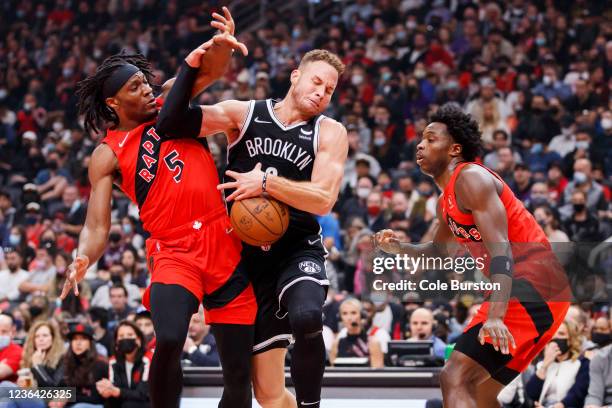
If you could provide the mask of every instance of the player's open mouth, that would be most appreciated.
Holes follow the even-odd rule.
[[[423,155],[419,154],[416,155],[416,160],[417,164],[418,164],[423,161],[424,158]]]
[[[153,99],[147,103],[147,106],[155,106],[156,104],[156,103],[155,99]]]
[[[318,108],[318,104],[314,101],[310,99],[306,99],[314,106],[312,107]]]

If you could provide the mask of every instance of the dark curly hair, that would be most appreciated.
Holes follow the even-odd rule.
[[[117,68],[128,63],[133,65],[139,68],[145,76],[149,84],[153,77],[151,65],[141,53],[130,54],[123,52],[107,58],[103,61],[94,74],[81,81],[77,84],[78,108],[79,114],[85,115],[84,121],[85,131],[89,133],[96,132],[103,127],[106,123],[110,123],[114,126],[118,125],[118,118],[114,110],[106,105],[102,92],[104,83],[112,74]]]
[[[439,108],[430,118],[430,122],[437,122],[445,124],[449,135],[458,143],[463,147],[462,152],[462,157],[467,161],[474,161],[482,152],[481,133],[477,122],[470,115],[465,113],[455,103],[447,103]]]

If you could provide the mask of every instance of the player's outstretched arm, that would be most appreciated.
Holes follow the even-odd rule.
[[[480,341],[483,345],[486,337],[490,337],[495,348],[505,354],[509,353],[511,347],[515,347],[513,337],[503,322],[506,312],[512,286],[512,279],[513,259],[508,235],[507,214],[497,191],[494,177],[483,169],[478,167],[464,169],[457,178],[455,190],[457,199],[466,209],[471,211],[476,225],[488,252],[491,258],[489,269],[491,282],[500,284],[501,290],[493,291],[491,295],[488,319],[483,326],[479,334]]]
[[[202,92],[224,74],[228,67],[234,50],[234,46],[238,46],[242,53],[246,55],[248,51],[245,45],[232,40],[233,41],[217,41],[207,42],[193,51],[197,51],[192,57],[201,59],[197,75],[193,87],[191,88],[190,99],[194,98]],[[227,7],[223,7],[223,15],[216,13],[212,14],[213,19],[210,25],[216,28],[222,33],[226,33],[233,37],[235,34],[235,23]],[[162,85],[161,98],[166,98],[176,79],[177,78],[171,78]],[[204,44],[207,46],[206,52],[202,52]]]
[[[198,72],[202,63],[202,56],[206,54],[211,47],[218,42],[236,48],[243,46],[231,35],[225,33],[217,35],[190,53],[184,61],[157,119],[156,128],[159,134],[174,138],[193,138],[203,135],[209,135],[211,128],[208,123],[214,128],[222,125],[222,131],[238,127],[238,118],[232,116],[231,106],[243,107],[243,115],[247,114],[248,102],[237,102],[223,105],[218,109],[214,109],[205,116],[206,109],[196,106],[191,106],[190,102],[191,96],[191,91],[194,87]]]
[[[91,186],[91,191],[85,223],[79,237],[79,243],[77,255],[73,263],[69,266],[68,275],[61,294],[62,299],[66,297],[72,288],[78,296],[78,284],[84,277],[90,263],[96,262],[102,255],[106,246],[110,227],[111,213],[111,202],[113,177],[117,164],[116,156],[106,144],[101,144],[93,152],[89,168],[89,175]]]
[[[340,123],[326,118],[321,124],[319,148],[315,158],[311,181],[307,182],[289,180],[280,176],[264,173],[261,169],[261,164],[256,165],[254,169],[246,173],[239,173],[232,171],[226,171],[226,175],[235,179],[235,181],[218,185],[218,189],[237,189],[226,199],[230,201],[259,196],[265,192],[277,199],[297,209],[320,215],[324,215],[330,212],[337,199],[341,183],[348,150],[347,130]]]
[[[390,254],[406,254],[413,258],[422,257],[433,257],[437,256],[444,257],[453,252],[457,246],[451,232],[442,216],[441,205],[442,198],[438,199],[436,216],[438,222],[434,234],[433,240],[426,242],[416,244],[407,242],[401,242],[396,237],[393,230],[386,229],[373,234],[372,238],[374,247]],[[420,269],[414,272],[417,273],[422,272]]]

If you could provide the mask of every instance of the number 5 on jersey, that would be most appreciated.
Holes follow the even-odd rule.
[[[174,150],[168,154],[164,158],[164,162],[170,171],[173,172],[173,178],[176,183],[180,182],[184,166],[184,162],[178,158],[179,154],[176,150]]]

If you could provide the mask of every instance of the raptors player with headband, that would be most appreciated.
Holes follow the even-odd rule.
[[[497,407],[497,394],[528,366],[549,341],[565,318],[571,296],[565,275],[551,248],[543,231],[532,216],[498,175],[475,161],[481,150],[481,136],[477,122],[454,105],[448,104],[440,108],[432,117],[417,148],[416,158],[422,172],[431,176],[442,191],[437,208],[438,226],[433,241],[421,244],[401,243],[390,229],[379,232],[373,236],[376,246],[387,253],[437,257],[453,255],[455,249],[485,259],[485,271],[493,283],[500,283],[501,290],[492,292],[457,341],[454,350],[440,375],[445,408]]]
[[[85,225],[80,235],[78,254],[71,268],[61,297],[66,296],[72,288],[78,296],[78,282],[83,279],[89,264],[97,261],[105,249],[111,220],[111,194],[114,183],[139,207],[141,221],[151,237],[147,240],[147,255],[152,284],[146,290],[143,302],[151,311],[157,341],[149,379],[152,408],[178,408],[182,386],[181,355],[191,317],[202,303],[216,339],[223,369],[224,391],[219,407],[242,408],[252,407],[250,361],[256,306],[254,294],[245,271],[237,267],[240,261],[241,243],[230,231],[230,224],[222,198],[216,187],[218,183],[217,171],[206,143],[191,139],[173,139],[168,136],[183,129],[168,129],[167,122],[158,112],[164,101],[155,98],[150,85],[151,67],[142,55],[119,54],[106,59],[94,74],[80,83],[78,91],[80,113],[84,114],[87,131],[95,131],[109,126],[102,142],[92,154],[89,171],[92,188]],[[246,47],[233,37],[234,24],[228,10],[224,8],[225,18],[215,13],[211,25],[223,31],[189,54],[186,60],[202,62],[203,68],[191,92],[196,95],[222,74],[235,47],[246,53]]]
[[[205,136],[222,132],[228,137],[228,177],[219,189],[229,189],[228,202],[266,194],[289,205],[290,218],[289,227],[282,238],[270,246],[262,247],[243,245],[242,257],[255,291],[258,307],[253,353],[253,380],[256,399],[265,408],[296,407],[296,400],[285,388],[284,366],[286,347],[291,340],[295,340],[291,363],[291,374],[296,393],[298,407],[316,408],[320,406],[321,384],[325,366],[325,349],[322,334],[322,308],[329,284],[325,269],[325,252],[315,214],[328,214],[337,199],[348,149],[345,126],[321,114],[328,106],[344,66],[337,55],[325,50],[312,50],[304,55],[298,68],[291,73],[291,87],[283,100],[225,101],[212,106],[193,107],[189,106],[189,92],[195,80],[198,65],[184,66],[179,74],[163,109],[173,121],[171,128],[190,123],[191,136]]]

